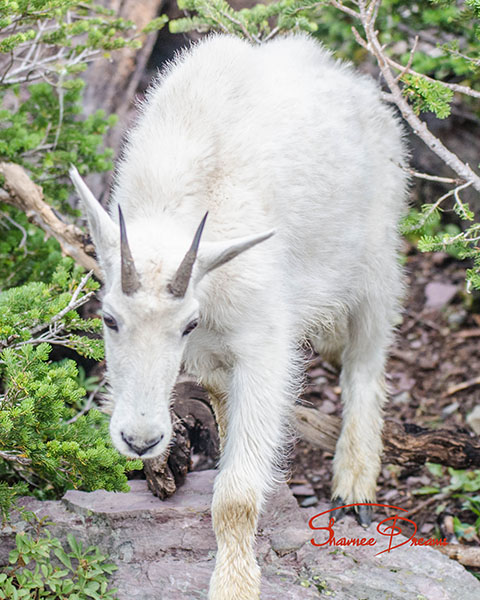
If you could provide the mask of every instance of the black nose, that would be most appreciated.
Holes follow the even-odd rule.
[[[124,432],[121,432],[121,436],[123,440],[129,447],[132,450],[140,456],[144,455],[147,451],[154,447],[163,440],[163,434],[156,438],[143,443],[139,442],[134,437],[126,435]]]

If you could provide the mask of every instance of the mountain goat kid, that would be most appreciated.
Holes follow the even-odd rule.
[[[223,443],[220,470],[215,481],[212,514],[218,549],[209,595],[210,600],[255,600],[260,595],[260,574],[253,548],[259,511],[276,478],[288,422],[301,380],[301,343],[308,341],[319,353],[342,362],[341,380],[344,420],[335,455],[332,498],[335,503],[373,502],[380,465],[384,364],[403,283],[397,257],[399,239],[396,226],[404,208],[406,192],[405,155],[401,128],[391,109],[382,103],[378,88],[371,79],[332,59],[315,41],[303,35],[287,36],[255,47],[233,37],[219,35],[208,38],[177,58],[150,90],[119,165],[109,214],[100,206],[73,167],[70,175],[83,201],[105,281],[103,312],[109,378],[115,401],[110,428],[113,443],[124,456],[150,458],[165,452],[171,440],[170,401],[181,364],[210,391]],[[364,509],[357,515],[364,526],[370,522],[370,514]]]

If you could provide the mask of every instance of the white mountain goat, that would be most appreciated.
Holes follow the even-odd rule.
[[[253,550],[258,514],[275,480],[291,414],[301,380],[301,343],[307,341],[321,354],[342,360],[341,384],[345,418],[335,457],[332,499],[338,503],[374,501],[380,463],[384,365],[403,282],[397,258],[399,239],[396,226],[406,202],[405,150],[399,121],[382,101],[376,83],[335,60],[311,38],[299,35],[281,38],[256,47],[230,36],[212,36],[180,55],[152,87],[119,164],[109,214],[97,202],[73,167],[71,176],[85,207],[105,282],[103,309],[108,370],[115,403],[109,431],[116,448],[128,457],[151,458],[165,451],[171,441],[170,396],[182,363],[210,391],[224,448],[214,488],[212,514],[218,549],[209,595],[210,600],[258,600],[261,574]],[[363,525],[371,521],[367,509],[358,514]]]

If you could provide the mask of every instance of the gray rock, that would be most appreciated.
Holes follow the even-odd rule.
[[[310,496],[315,494],[314,489],[311,485],[307,483],[308,484],[298,484],[290,485],[290,490],[293,494],[295,496]]]
[[[312,495],[303,499],[300,503],[301,508],[307,508],[316,505],[318,502],[318,498],[316,495]]]
[[[184,486],[170,499],[161,501],[151,495],[144,481],[131,481],[131,492],[125,494],[99,491],[91,493],[71,491],[59,502],[42,502],[26,497],[22,503],[40,516],[49,515],[55,523],[51,528],[53,535],[63,538],[70,532],[83,542],[98,545],[120,566],[113,579],[120,600],[206,600],[209,580],[213,569],[216,546],[211,524],[210,505],[215,471],[191,472]],[[309,540],[323,541],[326,532],[312,531],[308,526],[309,517],[329,509],[327,505],[302,510],[285,484],[272,496],[260,521],[256,549],[262,569],[262,600],[317,600],[321,597],[331,597],[340,600],[473,600],[480,597],[480,583],[460,565],[431,548],[404,546],[377,556],[376,552],[386,547],[386,538],[376,531],[375,522],[365,531],[349,515],[335,526],[335,537],[373,537],[376,541],[375,547],[314,547]],[[0,531],[0,564],[7,563],[9,550],[14,546],[14,533],[23,527],[23,522],[14,516],[12,525]],[[314,522],[316,526],[326,527],[328,519],[324,516]],[[396,542],[406,539],[397,535]]]
[[[425,295],[426,299],[425,306],[432,309],[440,309],[447,305],[454,297],[458,291],[458,286],[449,283],[435,282],[429,282],[425,288]]]

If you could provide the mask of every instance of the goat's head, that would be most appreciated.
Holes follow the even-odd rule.
[[[207,215],[202,220],[186,253],[185,238],[179,240],[178,231],[169,233],[167,228],[162,229],[162,236],[148,229],[153,224],[136,219],[127,232],[120,206],[117,224],[96,200],[73,166],[70,175],[85,208],[98,259],[105,277],[105,294],[102,302],[106,356],[110,383],[114,400],[110,428],[113,443],[121,453],[131,457],[151,458],[164,452],[171,439],[170,400],[189,334],[195,329],[201,316],[197,285],[205,274],[227,262],[249,248],[270,237],[273,232],[221,242],[200,242]]]

